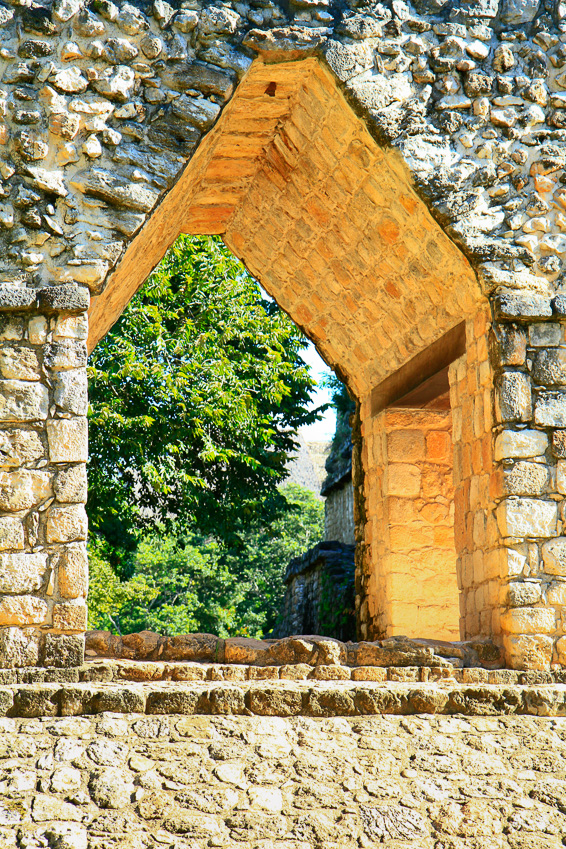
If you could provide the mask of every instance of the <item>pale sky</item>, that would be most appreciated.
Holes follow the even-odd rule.
[[[299,432],[305,441],[330,441],[333,437],[335,429],[336,419],[334,409],[329,409],[320,420],[311,425],[299,428]],[[315,380],[319,382],[324,375],[330,374],[331,370],[320,356],[313,344],[309,342],[308,347],[301,352],[301,356],[310,369]],[[309,410],[331,400],[329,391],[320,387],[313,395]],[[273,300],[267,292],[260,286],[262,296],[268,300]]]
[[[333,409],[329,409],[321,420],[311,425],[300,428],[299,432],[306,441],[328,441],[333,438],[335,427],[335,413]],[[320,381],[323,376],[332,372],[318,354],[314,345],[309,343],[309,347],[300,353],[302,357],[308,365],[315,380]],[[319,388],[313,396],[311,409],[323,403],[330,401],[330,394],[327,389]]]

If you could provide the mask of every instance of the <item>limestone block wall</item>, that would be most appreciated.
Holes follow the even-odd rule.
[[[88,292],[74,286],[54,287],[16,299],[0,285],[0,303],[4,308],[0,322],[0,666],[75,665],[82,663],[87,616],[86,599],[88,576],[86,546],[87,520],[86,516],[87,402],[86,353]]]
[[[449,371],[450,395],[453,423],[454,458],[453,463],[455,519],[454,523],[458,582],[460,590],[460,630],[463,637],[478,634],[484,629],[495,635],[500,635],[500,583],[505,583],[505,576],[499,572],[499,547],[501,542],[496,517],[498,486],[493,460],[493,441],[494,409],[493,370],[489,348],[491,317],[488,310],[482,308],[466,327],[466,353],[451,365]]]
[[[452,419],[450,411],[391,408],[363,423],[368,455],[367,464],[375,473],[366,478],[367,536],[371,543],[371,585],[368,591],[374,628],[384,635],[402,634],[451,640],[459,638],[459,609],[454,538],[454,495],[452,471]]]
[[[325,503],[325,514],[324,539],[330,541],[334,540],[351,545],[355,544],[354,503],[353,485],[351,480],[347,480],[341,485],[335,487],[326,494]]]
[[[497,391],[494,489],[497,494],[497,527],[492,533],[502,535],[504,546],[500,551],[499,571],[503,578],[500,590],[501,628],[509,654],[523,661],[527,658],[542,665],[551,660],[562,661],[564,656],[563,583],[566,572],[561,565],[566,543],[563,527],[564,518],[563,443],[565,377],[563,372],[564,326],[560,318],[561,296],[551,302],[544,298],[526,299],[519,293],[512,297],[499,299],[496,303],[495,345],[500,364],[496,382]]]
[[[245,2],[178,8],[165,4],[56,1],[0,9],[0,312],[37,318],[35,325],[2,340],[2,431],[11,445],[24,431],[43,455],[23,454],[5,473],[1,607],[5,663],[75,663],[84,621],[83,495],[71,482],[84,461],[83,340],[57,331],[55,315],[85,310],[87,287],[93,296],[91,346],[106,331],[179,232],[219,234],[317,345],[360,403],[361,441],[372,440],[371,394],[378,385],[462,321],[467,320],[467,361],[451,369],[456,476],[454,497],[463,629],[496,635],[506,645],[510,664],[547,667],[563,658],[563,432],[566,428],[563,356],[566,134],[565,20],[561,4],[464,3],[379,6],[273,3],[258,8]],[[377,477],[371,444],[362,444],[354,473],[360,628],[368,637],[377,634],[387,606],[374,584],[380,539],[375,539]],[[66,301],[66,287],[83,292],[80,303]]]

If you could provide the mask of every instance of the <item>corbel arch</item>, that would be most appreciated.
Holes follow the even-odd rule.
[[[389,407],[405,393],[395,390],[387,404],[380,403],[380,386],[413,361],[421,363],[404,378],[405,390],[441,369],[421,360],[432,346],[440,350],[443,368],[466,355],[466,334],[473,340],[474,321],[485,305],[474,271],[458,247],[445,234],[415,190],[411,175],[398,151],[379,145],[348,103],[332,72],[317,57],[273,63],[255,60],[211,131],[207,134],[179,178],[130,243],[102,292],[91,299],[89,348],[106,332],[178,234],[217,234],[315,344],[327,363],[344,379],[359,405],[355,464],[358,555],[358,601],[361,636],[372,637],[402,632],[416,636],[457,638],[460,633],[453,510],[451,410],[412,410],[406,405],[398,424]],[[392,448],[412,430],[422,448],[402,458]],[[460,327],[461,346],[450,360],[442,341]],[[403,493],[403,476],[411,478],[408,491]],[[419,593],[414,590],[414,574],[420,574]],[[429,445],[442,443],[442,457]],[[404,519],[398,514],[406,500]]]

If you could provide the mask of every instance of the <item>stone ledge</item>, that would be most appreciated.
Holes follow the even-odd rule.
[[[239,664],[215,664],[184,662],[173,663],[149,661],[102,660],[89,662],[80,667],[68,668],[49,668],[37,667],[0,670],[0,686],[6,685],[54,683],[122,683],[126,681],[149,684],[164,682],[215,682],[224,681],[236,683],[267,681],[289,682],[314,681],[350,682],[360,685],[364,682],[384,684],[390,683],[436,683],[520,686],[566,684],[566,670],[562,669],[551,672],[532,671],[526,672],[505,669],[491,670],[476,668],[397,666],[381,667],[363,666],[351,668],[338,665],[321,665],[313,667],[301,663],[278,666],[258,666]]]
[[[58,285],[37,289],[25,286],[19,286],[0,283],[0,312],[16,312],[40,310],[47,313],[66,312],[75,314],[87,311],[90,303],[90,294],[84,287],[68,284]]]
[[[262,667],[304,664],[312,667],[337,665],[347,667],[427,667],[499,669],[503,666],[502,650],[489,640],[479,639],[462,642],[450,642],[428,639],[412,639],[402,636],[372,642],[344,643],[334,638],[315,635],[298,635],[276,639],[259,640],[240,637],[223,639],[210,634],[200,633],[168,637],[148,631],[125,635],[120,637],[105,631],[91,631],[86,634],[85,654],[88,660],[103,658],[152,661],[186,661],[207,663],[245,664]]]
[[[19,717],[89,716],[106,712],[160,715],[191,715],[304,716],[308,717],[435,714],[476,716],[519,715],[546,716],[566,716],[566,685],[516,686],[489,685],[463,686],[446,681],[442,684],[388,684],[340,682],[273,682],[268,685],[225,682],[220,686],[211,686],[203,682],[177,683],[153,683],[149,686],[138,684],[39,684],[0,688],[0,716]]]

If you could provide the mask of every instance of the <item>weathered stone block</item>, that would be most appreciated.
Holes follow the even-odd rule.
[[[508,291],[497,295],[494,300],[496,318],[509,319],[517,319],[540,318],[551,317],[553,313],[550,297],[533,292]]]
[[[541,495],[547,491],[550,475],[548,467],[544,464],[519,461],[510,469],[504,469],[504,482],[505,492],[511,495],[526,495],[534,496]]]
[[[288,716],[297,715],[302,712],[302,693],[298,691],[294,691],[288,684],[284,691],[276,687],[271,688],[263,686],[261,689],[250,689],[249,698],[250,710],[255,714],[262,716]]]
[[[49,617],[48,605],[42,600],[33,596],[5,596],[0,598],[0,625],[43,625],[48,623]]]
[[[0,551],[4,551],[10,549],[14,549],[18,550],[24,548],[24,526],[22,520],[16,517],[2,516],[0,519]]]
[[[522,607],[534,605],[541,600],[541,586],[539,582],[511,582],[504,588],[505,592],[504,599],[505,603],[512,607]]]
[[[87,288],[70,284],[48,287],[40,290],[38,296],[39,308],[46,312],[83,312],[88,309],[90,302],[90,294]]]
[[[46,822],[51,820],[80,822],[82,818],[80,808],[54,796],[38,794],[34,797],[32,808],[34,822]]]
[[[497,521],[502,535],[510,537],[551,537],[556,535],[557,527],[558,511],[556,503],[540,499],[520,498],[506,498],[497,506]]]
[[[350,669],[346,667],[337,665],[321,665],[312,669],[312,670],[308,678],[320,680],[349,680],[351,677]]]
[[[540,634],[529,636],[523,634],[514,636],[504,636],[504,643],[507,657],[511,668],[525,670],[549,670],[553,652],[554,642],[551,637]]]
[[[551,322],[546,322],[542,323],[537,323],[529,325],[529,342],[532,347],[554,347],[559,345],[561,341],[562,327],[559,323]]]
[[[19,310],[24,310],[29,309],[35,305],[37,292],[35,290],[24,286],[14,285],[0,284],[0,308],[2,311]]]
[[[535,354],[532,370],[533,379],[537,383],[547,386],[562,385],[566,385],[566,349],[560,348],[552,348],[539,351]]]
[[[33,592],[39,589],[43,583],[47,567],[47,555],[43,553],[1,553],[0,558],[0,592],[13,594]]]
[[[46,425],[50,459],[54,463],[86,462],[88,457],[88,438],[87,419],[82,417],[73,419],[58,419],[48,421]]]
[[[553,606],[558,607],[566,606],[566,581],[553,581],[547,586],[546,595],[546,603]]]
[[[85,194],[100,198],[110,204],[141,212],[149,212],[158,200],[159,191],[146,184],[141,184],[129,181],[120,175],[98,168],[94,168],[89,171],[80,172],[73,176],[71,183],[72,186]]]
[[[140,660],[148,658],[154,659],[159,656],[159,650],[161,639],[158,633],[147,630],[135,633],[122,635],[122,656]]]
[[[55,403],[63,410],[78,416],[85,416],[87,412],[88,400],[87,396],[88,388],[86,371],[83,369],[75,369],[65,372],[56,372],[53,379],[54,397]]]
[[[356,667],[351,670],[351,679],[357,681],[368,681],[385,682],[387,679],[387,669],[382,667],[366,666],[359,666],[361,667]]]
[[[75,600],[65,603],[55,604],[53,608],[53,628],[57,630],[66,631],[85,631],[87,623],[87,610],[86,605],[83,600]]]
[[[46,420],[48,413],[49,398],[47,388],[41,384],[15,380],[0,380],[0,421],[29,422],[37,420]]]
[[[501,361],[503,365],[521,366],[525,363],[526,355],[526,347],[527,341],[525,331],[519,326],[510,324],[498,326],[498,333]]]
[[[86,367],[87,359],[87,351],[86,344],[82,341],[74,340],[70,339],[51,343],[44,345],[43,352],[43,359],[45,368],[55,371],[63,370],[78,369]]]
[[[45,535],[47,543],[66,542],[72,542],[76,540],[82,540],[86,539],[88,524],[85,508],[81,505],[69,505],[67,506],[54,506],[49,509],[46,514],[45,527]]]
[[[548,446],[548,437],[545,432],[534,430],[522,430],[518,431],[504,430],[497,437],[495,443],[495,460],[536,457],[543,455]]]
[[[222,70],[212,65],[196,62],[177,63],[173,66],[165,65],[160,71],[162,82],[168,87],[178,91],[186,91],[190,89],[197,89],[205,94],[221,95],[224,99],[228,99],[233,90],[235,78],[233,74]]]
[[[47,338],[48,326],[47,319],[43,316],[35,316],[28,321],[28,336],[29,340],[32,345],[41,345],[45,343]]]
[[[190,634],[190,635],[167,637],[164,641],[160,659],[165,660],[183,660],[207,662],[218,662],[223,660],[223,641],[214,635],[204,634]]]
[[[534,419],[535,423],[542,426],[555,427],[562,427],[566,426],[566,392],[541,391],[538,396],[535,402],[535,410]]]
[[[52,559],[52,568],[56,571],[58,592],[64,598],[77,598],[86,597],[88,585],[88,562],[86,548],[83,544],[78,543],[67,546],[56,553]]]
[[[87,499],[87,480],[86,467],[83,463],[63,470],[57,474],[53,486],[56,499],[60,502],[85,503]]]
[[[566,537],[558,537],[554,539],[546,542],[542,545],[542,555],[545,573],[566,577]]]
[[[183,715],[192,715],[196,712],[199,696],[198,691],[194,690],[182,689],[184,690],[169,690],[165,692],[154,692],[149,694],[146,704],[146,712],[149,714],[168,714],[173,713]]]
[[[265,663],[267,660],[267,653],[270,645],[268,642],[239,637],[225,639],[224,644],[224,661],[227,663]]]
[[[20,345],[11,345],[0,348],[0,374],[3,378],[30,381],[38,381],[41,376],[41,368],[37,354],[33,349]]]
[[[83,635],[46,634],[44,639],[43,658],[43,665],[47,667],[64,668],[81,666],[84,661],[84,653],[85,639]]]
[[[41,638],[40,631],[35,629],[12,627],[0,628],[0,668],[31,667],[39,665]]]
[[[36,432],[13,428],[8,430],[0,430],[0,467],[7,467],[20,466],[24,464],[33,462],[38,459],[42,458],[45,454],[45,450],[39,436]]]
[[[498,380],[498,391],[496,396],[497,402],[496,409],[498,421],[502,422],[521,421],[529,421],[532,416],[532,399],[531,384],[528,375],[521,372],[505,372]]]
[[[88,336],[88,316],[84,314],[79,315],[66,315],[58,317],[53,331],[53,339],[57,341],[65,339],[69,339],[86,340]]]
[[[524,607],[503,611],[500,620],[502,630],[509,634],[546,634],[553,633],[556,628],[556,618],[554,610],[543,607]]]
[[[358,644],[356,662],[357,666],[379,666],[383,667],[396,666],[437,666],[442,664],[439,658],[435,658],[432,648],[409,642],[405,643],[400,642],[396,643],[392,641],[390,645],[385,646],[378,643],[371,643],[362,641]]]
[[[388,468],[388,495],[399,496],[410,498],[415,498],[420,494],[421,482],[421,472],[417,465],[403,463],[391,463]]]
[[[39,504],[52,495],[52,477],[50,473],[41,471],[20,469],[16,471],[0,471],[0,509],[8,511],[17,511],[26,510]]]
[[[122,653],[122,642],[121,637],[114,635],[107,631],[94,630],[86,632],[85,641],[85,650],[88,656],[113,657],[120,657]]]

